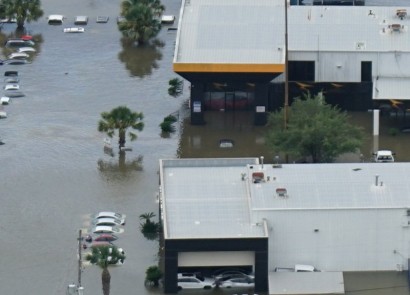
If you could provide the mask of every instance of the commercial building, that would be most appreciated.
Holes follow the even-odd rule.
[[[290,268],[298,264],[313,265],[322,272],[310,274],[309,281],[314,281],[314,287],[337,293],[344,279],[339,272],[352,271],[400,271],[408,269],[408,260],[410,252],[410,185],[408,178],[410,167],[408,163],[297,164],[265,164],[257,158],[235,159],[180,159],[160,161],[160,198],[161,218],[164,226],[165,254],[165,275],[164,280],[165,292],[170,293],[177,291],[177,272],[187,267],[200,269],[226,266],[249,267],[255,271],[255,292],[268,291],[272,294],[279,294],[276,289],[279,283],[289,283],[288,287],[303,286],[306,277],[287,277],[274,272],[275,268]],[[333,280],[333,286],[327,286]]]
[[[181,7],[173,66],[175,72],[190,81],[191,124],[203,124],[206,120],[205,115],[206,111],[237,111],[246,110],[254,112],[255,125],[265,125],[267,112],[277,109],[284,105],[286,56],[288,51],[288,76],[289,102],[308,91],[313,94],[323,92],[328,102],[343,109],[359,111],[375,108],[389,111],[394,110],[406,112],[410,89],[410,43],[409,32],[410,18],[407,14],[410,8],[396,7],[291,5],[285,9],[284,0],[262,0],[255,2],[243,0],[222,1],[216,0],[184,0]]]

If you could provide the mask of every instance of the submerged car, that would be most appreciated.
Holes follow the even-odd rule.
[[[15,39],[9,39],[5,42],[5,46],[6,48],[10,48],[27,47],[33,46],[36,44],[31,40],[26,40],[19,38]]]
[[[380,150],[373,154],[374,156],[374,161],[378,163],[384,163],[393,162],[395,161],[394,158],[395,153],[389,150]]]
[[[4,87],[5,90],[19,90],[19,85],[17,84],[6,84]]]
[[[104,233],[117,234],[121,233],[125,230],[122,228],[121,228],[114,226],[97,226],[92,229],[92,233],[96,234],[100,233]]]
[[[20,47],[19,49],[18,47],[18,52],[20,53],[35,52],[36,52],[36,49],[32,47]]]
[[[100,242],[107,241],[111,242],[116,240],[119,238],[116,235],[112,234],[101,234],[97,236],[94,239],[94,241]]]
[[[107,211],[102,211],[92,216],[93,219],[108,218],[114,218],[120,221],[121,225],[125,225],[125,221],[126,215],[124,214],[119,213],[115,212]]]
[[[94,219],[92,222],[93,225],[98,226],[121,226],[122,224],[120,220],[113,218],[97,218],[99,219]]]

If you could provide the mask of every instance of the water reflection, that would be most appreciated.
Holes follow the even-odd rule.
[[[206,125],[202,126],[195,126],[190,124],[189,118],[185,119],[182,124],[182,131],[178,153],[178,157],[183,158],[228,157],[257,157],[264,156],[265,162],[286,162],[285,155],[278,155],[273,153],[265,144],[265,137],[268,127],[264,126],[253,126],[253,112],[207,112],[205,115]],[[368,162],[372,161],[373,157],[372,153],[376,150],[382,149],[393,150],[396,154],[395,159],[399,162],[410,161],[410,134],[405,132],[399,132],[404,126],[410,126],[407,122],[410,118],[403,118],[392,115],[385,115],[380,118],[380,132],[378,137],[373,137],[373,114],[370,112],[349,112],[349,122],[364,129],[365,137],[361,148],[355,153],[344,154],[336,159],[336,162]],[[221,139],[231,139],[235,145],[231,148],[220,148],[219,143]],[[287,158],[288,163],[299,160],[293,159]],[[398,132],[391,132],[396,129]]]
[[[165,46],[164,42],[157,39],[153,40],[151,43],[138,46],[135,42],[132,41],[128,38],[121,38],[122,50],[118,56],[121,62],[125,63],[127,70],[134,76],[141,78],[151,74],[153,69],[157,69],[159,66],[157,61],[162,60],[162,52],[159,50]]]
[[[108,181],[127,181],[135,177],[135,172],[143,171],[143,156],[139,155],[127,161],[126,158],[126,152],[119,152],[117,160],[113,152],[109,152],[105,147],[104,152],[109,154],[112,158],[108,160],[99,159],[97,163],[100,174]]]

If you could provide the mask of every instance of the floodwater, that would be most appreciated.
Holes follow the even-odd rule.
[[[157,212],[156,192],[158,188],[158,158],[218,156],[261,156],[272,157],[263,145],[263,130],[238,120],[242,114],[226,117],[222,126],[213,123],[203,126],[191,126],[183,121],[181,144],[178,133],[162,138],[159,126],[165,116],[178,110],[184,118],[187,92],[178,100],[167,95],[168,81],[176,76],[171,69],[176,31],[168,31],[164,28],[153,45],[136,48],[122,42],[115,21],[119,13],[121,1],[105,0],[43,0],[44,17],[38,22],[27,24],[26,28],[37,40],[37,53],[30,65],[2,65],[2,71],[15,70],[19,71],[21,91],[27,96],[13,99],[5,109],[10,117],[0,121],[0,136],[6,144],[0,147],[0,232],[2,236],[0,266],[0,294],[64,294],[69,283],[77,283],[77,231],[89,227],[89,215],[100,210],[112,210],[127,214],[127,225],[117,244],[126,250],[126,261],[123,266],[111,268],[111,294],[160,294],[161,290],[146,288],[143,284],[147,267],[158,263],[158,242],[144,239],[139,230],[139,215],[148,212]],[[120,159],[113,139],[114,155],[103,153],[103,135],[96,131],[100,113],[121,105],[126,105],[133,110],[144,113],[145,127],[136,141],[126,143],[134,150],[126,153],[126,159]],[[81,279],[87,295],[101,294],[101,270],[93,266],[86,266],[81,273]],[[408,142],[406,134],[388,140],[381,135],[379,141],[396,151],[401,160],[408,160],[410,156],[403,144]],[[63,27],[72,25],[76,15],[88,15],[90,19],[84,34],[63,34]],[[232,151],[220,151],[216,143],[222,137],[229,137],[237,134],[248,144],[237,144]],[[66,16],[65,26],[49,26],[45,17],[51,14],[62,14]],[[166,0],[166,14],[179,15],[180,0]],[[13,34],[16,25],[6,23],[0,33],[2,40]],[[110,16],[107,24],[94,23],[97,16]],[[369,123],[366,115],[358,115],[358,120]],[[8,51],[2,48],[2,54],[7,55]]]

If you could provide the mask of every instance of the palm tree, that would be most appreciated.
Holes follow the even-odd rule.
[[[1,5],[4,5],[5,16],[10,19],[16,18],[17,22],[17,29],[23,29],[25,22],[31,23],[29,22],[34,21],[38,19],[43,16],[43,11],[41,8],[41,4],[40,0],[3,0]]]
[[[152,212],[148,213],[144,213],[139,216],[140,220],[144,220],[146,222],[140,223],[140,229],[142,233],[147,239],[151,240],[156,239],[161,228],[161,224],[156,222],[151,221],[151,218],[155,217],[155,214]]]
[[[151,222],[151,220],[150,219],[156,216],[155,215],[153,212],[148,212],[150,213],[146,213],[142,214],[139,216],[140,220],[145,220],[145,222]]]
[[[125,256],[122,252],[120,252],[118,248],[114,246],[101,246],[97,247],[92,247],[92,252],[84,258],[92,264],[97,265],[102,268],[102,287],[104,295],[109,295],[110,291],[110,284],[111,276],[108,270],[108,266],[112,264],[117,264],[120,260],[120,262],[124,262]]]
[[[115,131],[118,130],[119,141],[119,146],[120,152],[125,145],[127,132],[127,128],[131,128],[135,130],[142,131],[145,124],[142,121],[143,117],[143,113],[139,112],[132,112],[128,107],[124,106],[120,106],[115,108],[109,112],[105,112],[101,113],[102,120],[99,121],[98,126],[98,131],[104,132],[111,138],[115,135]],[[128,135],[132,141],[137,139],[137,135],[130,131]]]
[[[159,32],[161,28],[161,22],[160,17],[165,8],[161,3],[160,0],[124,0],[121,5],[121,15],[126,19],[118,24],[120,30],[124,36],[136,41],[140,45],[146,43],[150,39],[156,36]]]

